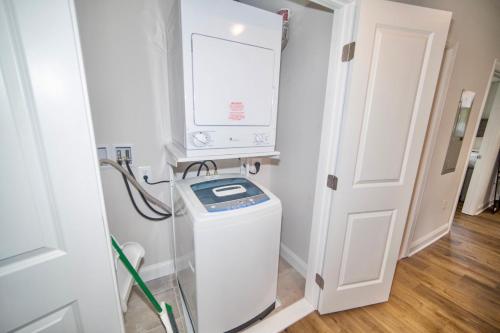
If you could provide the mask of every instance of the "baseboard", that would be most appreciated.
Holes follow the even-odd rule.
[[[422,237],[421,237],[410,244],[410,250],[408,256],[411,256],[425,248],[433,243],[438,240],[448,232],[448,229],[449,225],[445,224],[432,232]]]
[[[494,204],[494,200],[492,203],[491,201],[486,203],[485,203],[481,206],[483,207],[478,208],[474,215],[478,215],[482,213],[489,208]]]
[[[489,202],[483,203],[483,204],[473,211],[469,211],[466,209],[462,208],[462,213],[466,214],[467,215],[474,216],[478,215],[482,213],[494,204],[493,200]]]
[[[302,298],[302,299],[284,308],[280,311],[271,315],[247,329],[245,333],[279,332],[285,331],[287,327],[298,321],[314,311],[315,307],[311,304],[309,302],[306,298]]]
[[[169,260],[141,267],[139,272],[143,280],[147,282],[161,277],[169,275],[174,273],[174,265],[173,260]]]
[[[280,245],[280,256],[286,261],[298,272],[305,278],[306,278],[307,272],[307,264],[298,256],[290,249],[285,245],[282,242]]]

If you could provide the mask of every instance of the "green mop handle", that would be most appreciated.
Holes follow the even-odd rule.
[[[157,312],[160,313],[163,311],[162,308],[148,288],[138,273],[133,267],[112,235],[111,238],[113,247],[118,254],[120,259],[123,263],[132,276],[154,307]],[[171,313],[173,312],[172,308],[169,304],[165,304],[167,311]]]

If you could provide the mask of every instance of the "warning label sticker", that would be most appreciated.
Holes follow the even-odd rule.
[[[229,114],[228,118],[231,120],[238,121],[245,119],[245,116],[244,105],[242,102],[238,101],[234,101],[229,104]]]

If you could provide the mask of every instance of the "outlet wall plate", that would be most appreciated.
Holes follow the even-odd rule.
[[[130,153],[130,159],[131,157],[130,165],[134,165],[134,152],[133,145],[131,144],[124,143],[122,144],[114,144],[112,145],[111,154],[109,154],[112,159],[116,161],[118,156],[118,151],[120,151],[123,158],[128,150]]]
[[[113,157],[111,157],[112,152],[109,145],[105,144],[98,144],[97,146],[96,144],[97,156],[99,160],[105,158],[105,159],[109,159]],[[102,165],[99,167],[104,168],[110,168],[110,166],[108,165]]]
[[[144,176],[147,175],[150,182],[152,181],[152,171],[151,166],[140,166],[136,169],[138,169],[138,177],[140,182],[144,182]]]

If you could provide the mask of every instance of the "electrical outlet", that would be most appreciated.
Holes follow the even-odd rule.
[[[139,180],[143,182],[144,182],[144,176],[147,176],[149,181],[151,182],[152,173],[151,166],[139,166],[138,169]]]
[[[132,145],[123,144],[121,145],[113,145],[114,159],[117,160],[122,159],[120,160],[124,160],[127,158],[129,161],[131,165],[133,161],[132,146]]]

